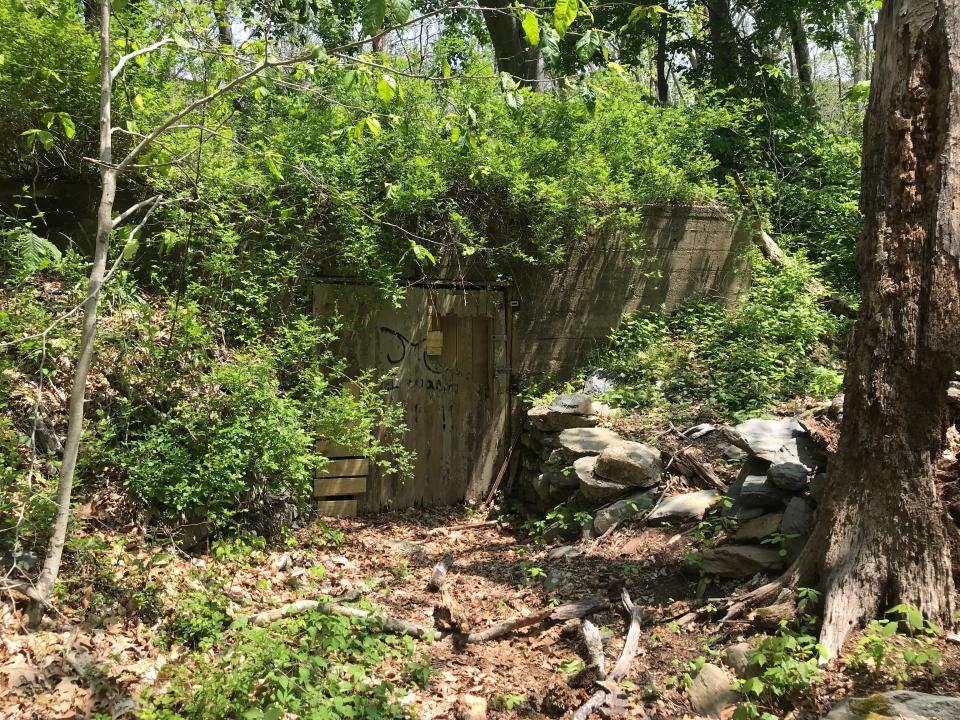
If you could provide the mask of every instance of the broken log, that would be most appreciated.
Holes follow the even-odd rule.
[[[603,684],[614,687],[624,679],[636,654],[639,642],[641,622],[641,611],[639,607],[633,604],[625,588],[622,592],[622,601],[625,608],[630,614],[630,622],[622,652],[614,668],[604,677]],[[616,701],[616,691],[602,688],[592,695],[585,704],[581,706],[573,716],[573,720],[587,720],[594,711],[599,709],[610,701]]]
[[[483,631],[469,634],[463,637],[463,641],[467,643],[474,643],[483,642],[502,637],[519,629],[542,623],[548,620],[555,621],[562,621],[582,618],[589,614],[607,606],[607,602],[603,598],[592,596],[575,602],[562,605],[555,608],[548,608],[528,615],[510,619],[499,623]]]
[[[584,659],[588,668],[595,668],[601,677],[605,676],[605,658],[603,652],[602,638],[598,629],[595,625],[588,620],[582,620],[580,626]]]
[[[511,444],[507,454],[500,468],[495,480],[490,489],[485,499],[478,508],[482,511],[485,510],[492,502],[499,487],[503,480],[513,457],[514,451],[519,441],[520,435],[517,435]]]
[[[723,495],[728,491],[727,486],[710,467],[705,464],[702,459],[703,455],[699,449],[692,447],[686,447],[679,450],[672,458],[672,464],[683,476],[693,480],[697,480],[708,489],[718,489]]]
[[[436,592],[440,590],[444,583],[448,572],[453,563],[453,556],[449,553],[445,553],[434,568],[427,586],[427,590]]]
[[[440,591],[441,595],[440,603],[434,609],[433,615],[436,626],[442,631],[460,634],[469,632],[472,624],[469,615],[451,594],[447,586],[443,586]]]
[[[449,526],[435,528],[429,531],[427,535],[434,535],[444,532],[453,531],[478,529],[498,525],[500,521],[498,520],[491,520],[472,523],[467,523]]]

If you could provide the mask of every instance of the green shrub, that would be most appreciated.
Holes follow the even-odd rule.
[[[877,619],[870,622],[849,661],[852,666],[865,668],[878,675],[888,674],[899,682],[908,682],[912,676],[929,671],[935,678],[940,672],[940,652],[934,642],[940,635],[939,629],[923,617],[918,609],[905,603],[889,609],[886,614],[903,616],[903,622],[890,618]]]
[[[669,314],[662,312],[627,316],[611,337],[609,349],[595,358],[594,362],[620,374],[620,384],[611,396],[624,407],[644,408],[701,405],[700,413],[722,417],[750,414],[799,395],[829,397],[839,389],[841,378],[836,346],[846,324],[819,306],[806,288],[814,270],[800,258],[793,258],[782,268],[775,268],[755,253],[753,287],[740,306],[730,310],[713,301],[690,301]]]
[[[124,455],[128,486],[138,500],[162,523],[174,525],[208,522],[216,531],[235,524],[247,513],[261,508],[263,499],[288,499],[295,504],[303,503],[317,459],[312,450],[312,438],[304,429],[303,416],[296,403],[281,394],[274,368],[267,359],[251,357],[241,357],[221,364],[205,377],[200,395],[182,400],[164,421],[149,428],[142,439],[132,442]]]
[[[409,638],[381,634],[369,622],[337,615],[308,613],[263,627],[251,627],[238,620],[222,635],[221,642],[212,642],[213,652],[197,655],[189,662],[166,666],[164,682],[146,693],[139,716],[145,720],[208,720],[232,718],[280,718],[285,712],[292,716],[334,720],[345,717],[374,720],[411,717],[411,712],[399,701],[406,687],[415,684],[426,685],[431,673],[425,657],[417,657],[415,642]]]

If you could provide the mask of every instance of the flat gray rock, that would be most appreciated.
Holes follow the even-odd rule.
[[[576,460],[573,465],[578,481],[581,494],[588,500],[599,503],[609,501],[622,496],[631,491],[630,487],[624,484],[615,482],[599,477],[595,471],[598,460],[598,456],[584,456]]]
[[[746,521],[736,530],[733,537],[736,542],[758,542],[767,537],[780,531],[783,514],[779,513],[770,513]]]
[[[621,437],[613,431],[605,428],[572,428],[563,430],[559,436],[559,442],[565,458],[571,463],[581,457],[592,455],[599,455],[608,445],[621,441]]]
[[[828,482],[828,476],[826,472],[818,472],[809,483],[809,488],[811,496],[815,502],[819,504],[822,500],[827,488]]]
[[[613,503],[599,510],[596,514],[592,526],[593,530],[597,535],[602,534],[615,524],[621,523],[647,511],[655,502],[655,491],[648,491],[641,493],[636,493],[624,499]]]
[[[587,376],[584,383],[584,394],[595,397],[611,391],[616,388],[616,374],[611,371],[601,368],[597,368],[590,372]]]
[[[708,549],[702,552],[699,557],[699,566],[704,574],[723,577],[742,578],[749,577],[759,572],[773,572],[781,570],[785,567],[785,560],[779,554],[777,550],[767,546],[745,545],[724,545],[719,547]]]
[[[825,720],[864,720],[868,718],[887,717],[903,720],[960,720],[960,698],[936,695],[904,690],[894,690],[875,694],[861,698],[844,699],[835,705],[825,717]]]
[[[720,667],[707,662],[703,666],[687,691],[693,710],[699,715],[715,718],[719,718],[724,709],[737,703],[739,696],[734,690],[732,681]]]
[[[751,475],[744,478],[739,492],[738,501],[742,507],[749,508],[778,509],[784,507],[791,496],[791,494],[775,486],[766,476],[758,475]]]
[[[550,411],[566,414],[590,415],[592,411],[593,399],[589,396],[582,393],[567,394],[559,395],[552,400],[548,407]]]
[[[568,428],[589,427],[595,427],[599,422],[599,418],[589,413],[581,414],[556,410],[546,406],[537,406],[528,411],[527,416],[530,424],[534,429],[543,433],[556,433]]]
[[[801,492],[807,487],[809,469],[801,463],[789,460],[785,461],[772,463],[767,474],[768,479],[777,487],[788,492]]]
[[[595,470],[596,474],[605,479],[633,487],[647,488],[659,484],[663,470],[660,453],[657,449],[642,443],[623,440],[606,446],[598,456]]]
[[[813,525],[814,516],[813,509],[808,501],[801,497],[794,497],[788,503],[784,512],[780,528],[780,532],[785,536],[784,545],[788,551],[791,559],[796,556],[805,544]]]
[[[724,428],[723,433],[727,440],[752,455],[774,462],[782,462],[789,458],[781,450],[785,448],[785,453],[808,467],[812,467],[815,447],[807,432],[799,422],[793,419],[767,419],[753,418],[733,427]]]
[[[698,520],[702,519],[707,510],[719,496],[716,490],[703,490],[664,498],[654,512],[650,514],[647,520],[648,524],[671,523],[679,523]]]

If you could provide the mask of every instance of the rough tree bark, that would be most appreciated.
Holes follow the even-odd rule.
[[[111,231],[114,225],[112,215],[116,190],[117,172],[113,165],[111,131],[111,100],[112,90],[110,32],[110,2],[103,0],[101,4],[100,28],[101,92],[99,113],[101,192],[97,216],[97,231],[92,269],[89,276],[87,297],[83,310],[82,334],[68,408],[68,426],[63,458],[59,476],[54,522],[45,562],[31,595],[34,601],[30,614],[32,623],[36,624],[42,616],[44,606],[51,595],[59,570],[69,522],[72,488],[82,431],[86,383],[92,359],[97,329],[97,313],[100,290],[104,280]]]
[[[658,102],[663,105],[669,104],[669,92],[667,64],[668,15],[662,14],[658,30],[656,53],[657,89]]]
[[[953,0],[888,0],[880,13],[872,88],[865,123],[861,205],[866,221],[858,249],[862,302],[850,347],[844,388],[845,400],[839,447],[829,469],[831,481],[812,536],[795,564],[781,579],[749,594],[730,614],[773,597],[784,587],[819,586],[825,595],[821,642],[831,656],[839,652],[849,632],[898,602],[911,604],[940,627],[950,627],[955,603],[947,529],[933,478],[946,427],[947,388],[960,356],[960,93],[960,6]]]
[[[806,31],[801,17],[797,14],[791,17],[788,23],[793,53],[796,63],[797,77],[801,86],[801,101],[805,110],[811,112],[816,110],[816,98],[814,90],[813,68]]]
[[[519,20],[513,9],[513,5],[507,0],[479,0],[479,5],[483,10],[483,15],[494,49],[497,68],[500,72],[507,72],[523,86],[528,86],[535,90],[546,90],[547,82],[544,61],[539,47],[534,47],[527,41]]]
[[[705,0],[705,5],[707,12],[707,28],[710,39],[711,49],[710,66],[711,78],[718,87],[726,87],[736,82],[740,74],[740,60],[736,30],[733,23],[729,0]]]

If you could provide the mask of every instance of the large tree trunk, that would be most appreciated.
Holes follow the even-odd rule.
[[[50,598],[59,570],[70,518],[73,481],[82,432],[87,377],[92,360],[97,329],[97,312],[100,292],[104,279],[113,220],[112,216],[116,187],[117,170],[112,167],[111,116],[111,97],[112,91],[110,43],[110,0],[102,0],[100,21],[101,89],[99,124],[100,128],[101,197],[98,208],[96,240],[93,263],[89,277],[87,298],[84,304],[82,334],[68,408],[68,426],[63,458],[59,476],[54,522],[46,558],[32,595],[34,600],[30,615],[31,623],[36,624],[41,619],[44,607]]]
[[[711,46],[710,69],[712,79],[717,87],[726,87],[736,82],[740,75],[740,59],[736,32],[732,19],[730,4],[729,0],[704,0],[707,12],[707,27]]]
[[[519,20],[513,9],[513,4],[505,0],[480,0],[479,2],[494,50],[497,68],[501,72],[507,72],[523,86],[529,86],[536,90],[545,89],[547,84],[544,61],[539,47],[534,47],[527,41]]]
[[[657,95],[659,103],[665,105],[669,103],[669,92],[667,64],[668,15],[663,14],[660,19],[660,23],[658,31],[656,54],[657,90]]]
[[[799,15],[794,15],[789,22],[789,29],[793,51],[796,62],[796,70],[801,89],[801,101],[805,109],[809,112],[816,111],[816,97],[814,91],[813,69],[808,41],[805,28],[802,19]]]
[[[862,301],[848,359],[840,446],[830,468],[831,483],[810,542],[788,578],[801,585],[819,580],[826,597],[821,641],[831,656],[839,652],[848,633],[896,603],[910,603],[940,626],[950,626],[955,602],[946,524],[932,477],[944,438],[946,388],[957,367],[960,350],[960,175],[958,171],[960,139],[960,6],[951,0],[887,0],[878,23],[874,83],[865,122],[861,204],[866,223],[858,250]]]

